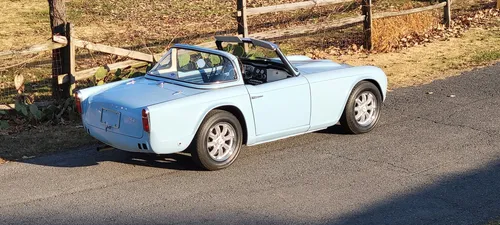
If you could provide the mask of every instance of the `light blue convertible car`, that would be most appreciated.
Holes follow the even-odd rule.
[[[77,108],[81,113],[84,127],[89,134],[106,144],[125,151],[165,154],[190,150],[194,161],[205,169],[216,170],[228,167],[235,161],[243,144],[250,146],[324,129],[334,125],[339,122],[347,132],[357,134],[368,132],[374,128],[379,119],[381,107],[386,95],[387,79],[382,69],[371,66],[354,67],[325,60],[313,60],[305,56],[285,56],[276,44],[255,39],[226,36],[216,37],[217,50],[182,44],[175,44],[145,76],[84,89],[77,92]]]

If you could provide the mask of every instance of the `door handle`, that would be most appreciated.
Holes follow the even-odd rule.
[[[257,96],[252,96],[251,99],[255,99],[263,97],[263,95],[255,95]]]

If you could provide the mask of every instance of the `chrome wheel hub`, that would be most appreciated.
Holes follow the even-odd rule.
[[[210,156],[213,160],[221,162],[227,160],[234,152],[236,144],[236,137],[234,128],[230,124],[225,122],[221,122],[216,124],[209,129],[209,133],[207,139],[207,150]]]
[[[367,126],[374,122],[376,120],[377,114],[377,106],[376,97],[370,92],[361,92],[363,93],[359,94],[355,101],[354,114],[355,112],[355,119],[359,125],[363,126]]]

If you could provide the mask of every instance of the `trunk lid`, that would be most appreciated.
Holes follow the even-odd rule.
[[[148,79],[141,77],[108,89],[91,96],[87,99],[88,103],[83,119],[92,126],[106,130],[106,131],[125,135],[136,138],[141,138],[143,134],[142,119],[142,109],[152,105],[173,100],[203,92],[205,90],[200,90],[168,83],[160,81]]]

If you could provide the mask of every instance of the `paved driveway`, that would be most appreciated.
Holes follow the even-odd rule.
[[[341,134],[340,127],[253,147],[246,147],[237,162],[230,169],[214,172],[197,171],[192,165],[189,157],[181,154],[162,156],[132,155],[121,151],[95,152],[92,148],[14,163],[0,165],[0,224],[248,224],[268,223],[319,224],[483,224],[491,218],[500,217],[500,63],[493,66],[468,72],[460,76],[417,87],[398,89],[389,93],[380,126],[371,133],[358,136]]]

